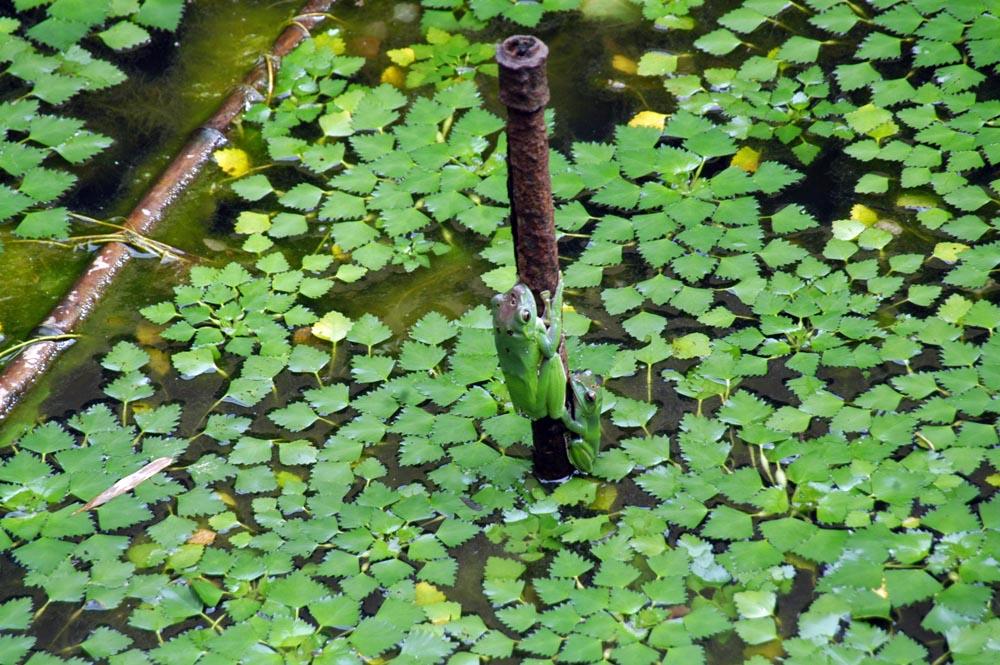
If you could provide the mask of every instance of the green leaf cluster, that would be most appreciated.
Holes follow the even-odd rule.
[[[276,84],[279,90],[292,92],[273,109],[262,105],[250,111],[248,116],[260,124],[272,159],[300,164],[315,176],[279,193],[265,174],[251,175],[232,184],[240,197],[267,206],[274,196],[284,209],[275,214],[248,211],[239,214],[235,231],[249,235],[243,249],[264,253],[279,239],[308,233],[312,226],[323,224],[322,244],[328,241],[337,260],[335,278],[350,283],[389,265],[401,265],[407,272],[429,264],[429,258],[449,250],[439,226],[450,222],[483,234],[494,232],[504,217],[505,188],[505,169],[497,136],[503,121],[480,107],[480,97],[472,82],[455,83],[401,112],[407,98],[389,84],[371,87],[350,83],[344,76],[355,72],[361,64],[309,42],[291,55]],[[313,139],[301,138],[306,131]]]
[[[61,238],[67,235],[70,225],[67,209],[51,206],[78,181],[74,169],[111,145],[112,138],[85,129],[84,122],[54,111],[79,93],[104,89],[121,83],[126,75],[112,63],[94,55],[94,49],[105,47],[118,51],[134,48],[151,40],[147,28],[172,31],[177,28],[184,9],[184,0],[86,0],[57,0],[53,2],[13,1],[14,15],[0,19],[0,80],[8,93],[0,104],[0,222],[19,220],[13,232],[24,238]]]
[[[425,31],[435,28],[451,32],[462,31],[478,31],[484,29],[493,20],[502,19],[515,26],[528,27],[536,27],[546,14],[578,9],[581,5],[581,0],[540,0],[536,2],[528,0],[421,0],[421,4],[424,8],[421,24]]]
[[[406,330],[367,312],[352,320],[318,300],[359,277],[435,265],[411,243],[458,234],[495,267],[480,276],[488,287],[503,291],[514,278],[500,121],[486,111],[471,80],[408,98],[394,88],[352,82],[360,67],[330,34],[300,46],[276,80],[273,100],[248,111],[274,159],[292,168],[239,179],[233,189],[252,206],[236,218],[251,259],[221,268],[196,267],[172,300],[142,310],[158,326],[176,375],[198,382],[215,398],[175,405],[152,387],[150,349],[119,343],[103,360],[106,394],[120,409],[97,403],[63,424],[50,421],[24,436],[4,459],[0,543],[50,603],[123,609],[129,627],[98,627],[79,648],[91,658],[247,662],[465,662],[698,663],[726,657],[757,665],[780,647],[785,663],[925,662],[946,657],[965,665],[996,660],[995,591],[1000,544],[997,330],[1000,311],[991,295],[999,259],[990,178],[996,106],[977,76],[992,69],[989,8],[923,2],[781,3],[759,0],[691,15],[695,3],[644,1],[646,18],[675,29],[706,64],[697,76],[680,64],[655,71],[679,101],[661,128],[620,126],[606,142],[578,142],[549,156],[568,303],[565,319],[570,363],[607,376],[605,446],[590,476],[545,489],[529,479],[530,424],[514,412],[497,367],[489,312],[481,305],[457,314],[426,313]],[[804,167],[840,151],[855,169],[864,205],[852,199],[835,211],[813,204]],[[179,464],[95,512],[72,515],[75,506],[153,458],[177,456]],[[32,649],[34,599],[21,592],[0,607],[15,662]],[[333,246],[290,263],[283,245],[300,236]],[[437,11],[477,20],[487,4],[435,3]],[[834,39],[858,45],[839,62],[829,61]],[[911,184],[907,169],[927,169],[931,180]],[[762,52],[733,64],[749,43]]]

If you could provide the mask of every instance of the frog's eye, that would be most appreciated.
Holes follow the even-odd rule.
[[[526,309],[520,309],[520,317],[523,322],[526,323],[530,322],[531,315],[530,311]]]
[[[597,395],[596,395],[595,391],[589,390],[586,393],[586,397],[587,401],[591,402],[595,402],[596,400]]]

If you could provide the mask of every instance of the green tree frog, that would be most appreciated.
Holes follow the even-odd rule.
[[[528,417],[536,420],[547,416],[556,419],[562,418],[565,408],[567,375],[559,350],[562,332],[562,284],[561,279],[553,298],[547,291],[542,293],[544,308],[543,317],[539,317],[534,297],[526,285],[518,283],[508,292],[495,296],[492,300],[495,339],[500,365],[514,407]]]
[[[574,372],[570,378],[572,413],[568,410],[564,413],[563,420],[566,427],[576,436],[569,445],[568,454],[571,462],[579,469],[588,473],[592,471],[594,461],[599,453],[601,441],[602,379],[588,370],[583,372]]]

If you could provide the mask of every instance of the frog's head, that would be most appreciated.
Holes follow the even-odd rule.
[[[600,376],[596,375],[591,370],[587,370],[582,372],[576,372],[572,374],[570,383],[574,396],[574,402],[582,408],[588,411],[592,411],[601,407],[601,396],[602,380]]]
[[[496,329],[511,334],[524,333],[529,327],[533,326],[537,315],[537,307],[533,296],[529,288],[521,283],[517,283],[508,292],[494,296],[492,300],[492,311]]]

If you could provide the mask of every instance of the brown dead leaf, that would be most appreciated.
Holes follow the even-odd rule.
[[[675,619],[680,618],[690,614],[691,608],[686,606],[680,605],[669,607],[669,619]]]
[[[296,329],[293,334],[293,342],[297,344],[303,344],[308,342],[312,336],[312,328],[309,326],[305,326]]]
[[[188,544],[205,545],[210,545],[214,542],[217,533],[209,529],[201,528],[194,532],[187,541]]]

